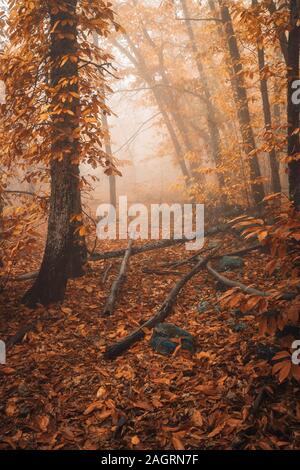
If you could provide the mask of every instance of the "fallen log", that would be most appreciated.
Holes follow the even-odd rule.
[[[142,246],[137,247],[133,247],[131,255],[132,256],[154,250],[159,249],[167,248],[176,245],[178,245],[192,241],[194,241],[185,237],[181,239],[161,240],[157,242],[149,243]],[[107,260],[105,259],[119,258],[124,256],[126,249],[121,249],[119,250],[112,251],[101,253],[95,253],[90,257],[90,261]],[[220,232],[226,232],[229,228],[226,224],[222,224],[211,228],[206,231],[205,236],[209,236],[214,235]]]
[[[182,244],[191,241],[186,238],[181,239],[161,240],[157,242],[149,243],[139,247],[133,247],[132,249],[131,256],[137,255],[143,253],[154,250],[159,249],[167,248],[178,244]],[[90,253],[89,261],[94,261],[105,260],[124,257],[126,249],[121,249],[119,250],[112,251],[101,253]],[[231,228],[226,224],[222,224],[211,228],[207,230],[205,236],[209,236],[214,235],[220,232],[224,232]],[[22,281],[35,279],[38,275],[38,271],[34,272],[28,273],[13,278],[13,280],[18,281]],[[199,254],[198,252],[190,258],[196,258]]]
[[[108,316],[112,315],[114,310],[118,295],[120,288],[124,281],[126,276],[126,272],[129,259],[131,255],[132,249],[133,240],[130,239],[121,264],[119,273],[117,277],[112,284],[111,291],[109,297],[108,297],[104,307],[103,314],[104,316]]]
[[[129,335],[118,342],[108,347],[104,354],[104,358],[110,360],[114,359],[130,348],[139,341],[144,338],[145,334],[144,329],[149,329],[153,328],[158,324],[164,321],[169,316],[172,311],[178,295],[189,280],[193,278],[208,262],[212,255],[208,255],[207,257],[199,261],[195,267],[181,278],[170,291],[166,299],[156,314],[143,324],[139,328]]]
[[[202,249],[198,251],[193,255],[183,260],[170,262],[171,263],[165,263],[161,266],[166,267],[174,267],[174,268],[189,264],[195,263],[199,257],[199,256],[204,254],[205,252],[209,251],[209,248],[205,248],[207,249]],[[261,249],[263,245],[257,244],[252,246],[243,248],[229,253],[223,254],[217,254],[213,256],[213,259],[217,259],[222,257],[225,256],[241,256],[257,249]]]
[[[212,267],[209,262],[207,265],[207,270],[220,282],[226,286],[232,288],[239,288],[243,292],[247,294],[252,295],[264,297],[269,297],[275,294],[272,292],[267,292],[263,291],[250,287],[249,287],[242,283],[238,281],[234,281],[224,276],[219,273]],[[296,286],[297,292],[289,292],[283,293],[278,296],[277,300],[283,300],[290,301],[296,298],[299,294],[299,286]]]

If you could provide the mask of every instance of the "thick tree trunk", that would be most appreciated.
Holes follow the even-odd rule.
[[[226,38],[228,46],[229,54],[234,74],[234,78],[233,82],[235,90],[234,97],[237,108],[237,113],[240,127],[240,131],[243,139],[244,151],[247,156],[250,156],[249,161],[252,192],[255,204],[259,204],[264,197],[264,187],[261,181],[261,173],[258,160],[256,153],[256,146],[255,139],[252,127],[247,94],[243,72],[243,68],[239,49],[233,26],[231,16],[228,8],[225,4],[223,0],[219,0],[220,11],[222,20],[224,24]]]
[[[267,79],[263,77],[264,70],[265,66],[265,51],[263,45],[262,47],[258,42],[257,47],[257,52],[258,62],[260,77],[260,89],[262,100],[264,119],[264,121],[266,132],[272,131],[272,119],[270,102],[269,98],[268,83]],[[269,157],[271,173],[271,178],[272,190],[275,194],[281,192],[281,187],[279,171],[279,163],[278,163],[275,149],[273,148],[269,153]],[[258,6],[258,0],[252,0],[252,6]]]
[[[49,10],[51,34],[50,55],[50,76],[52,89],[50,98],[52,115],[52,130],[51,191],[47,238],[42,264],[37,279],[31,288],[25,295],[23,301],[30,306],[34,306],[38,303],[46,305],[54,302],[63,300],[70,268],[72,256],[74,252],[74,225],[71,221],[72,217],[79,210],[78,185],[78,161],[79,147],[78,134],[80,111],[80,105],[79,98],[73,96],[72,101],[61,101],[61,94],[67,91],[79,96],[78,80],[78,64],[69,60],[64,63],[64,58],[71,55],[76,57],[78,52],[76,10],[78,0],[61,0],[61,2],[49,2]],[[77,273],[79,257],[77,253],[73,258],[72,269]],[[69,81],[73,79],[67,88],[61,88],[60,81],[64,80]]]
[[[300,27],[299,23],[300,19],[300,4],[299,0],[290,0],[290,25],[291,29],[289,33],[288,46],[288,156],[290,160],[288,165],[289,171],[289,186],[290,198],[293,202],[297,210],[300,210],[300,139],[299,135],[300,119],[300,106],[293,98],[293,94],[295,90],[293,87],[293,82],[299,79],[300,74],[299,65],[300,41]]]

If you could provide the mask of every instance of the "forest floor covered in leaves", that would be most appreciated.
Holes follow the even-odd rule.
[[[106,282],[102,282],[103,274],[111,261],[89,262],[85,278],[69,281],[65,302],[61,305],[30,310],[20,305],[20,298],[32,281],[20,282],[10,281],[1,295],[1,319],[0,338],[7,339],[22,327],[37,318],[36,328],[27,334],[23,341],[8,351],[7,364],[0,366],[0,449],[198,449],[300,449],[300,419],[299,386],[295,381],[278,384],[271,374],[271,363],[268,356],[275,339],[259,336],[255,313],[242,314],[236,311],[221,310],[217,301],[221,293],[216,288],[216,282],[205,269],[193,278],[179,295],[175,310],[167,320],[195,335],[198,351],[192,356],[178,348],[173,356],[167,357],[155,353],[149,343],[151,332],[131,349],[114,361],[104,361],[103,353],[108,345],[129,333],[152,315],[160,306],[171,288],[178,279],[177,275],[160,276],[143,273],[142,268],[157,266],[161,263],[191,256],[182,245],[132,257],[127,277],[115,314],[108,318],[102,316],[102,309],[110,289],[111,282],[118,271],[120,260],[112,260],[113,267]],[[272,280],[262,278],[262,268],[269,259],[269,255],[255,251],[244,256],[245,267],[232,276],[262,289],[270,288]],[[19,273],[38,267],[40,253],[35,255],[18,266]],[[240,247],[231,236],[222,234],[222,251],[229,252]],[[119,246],[120,242],[101,244],[101,250],[111,250]],[[209,302],[204,312],[199,313],[198,305],[204,301]],[[183,273],[189,269],[183,265],[180,269]]]

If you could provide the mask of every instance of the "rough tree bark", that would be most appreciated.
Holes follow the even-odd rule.
[[[299,80],[300,74],[299,66],[300,40],[300,0],[290,0],[289,9],[290,7],[290,28],[288,42],[288,110],[288,156],[290,159],[288,166],[289,172],[289,186],[290,198],[293,202],[296,209],[300,211],[300,139],[299,135],[300,119],[300,104],[292,97],[296,89],[292,87],[295,80]]]
[[[231,15],[229,9],[223,0],[218,0],[219,2],[221,18],[224,25],[229,54],[235,77],[233,81],[235,90],[234,97],[236,103],[238,119],[243,140],[245,154],[248,156],[250,155],[249,162],[252,192],[255,204],[259,204],[264,197],[264,187],[261,181],[261,173],[258,160],[256,153],[256,146],[254,134],[252,127],[245,82],[243,74],[243,68],[239,49],[236,36],[234,30]]]
[[[79,145],[78,134],[80,110],[80,103],[79,98],[75,98],[62,104],[60,94],[66,90],[61,90],[59,83],[62,79],[69,81],[68,91],[73,92],[75,96],[79,96],[78,80],[73,79],[78,77],[78,64],[68,61],[61,65],[64,57],[68,55],[78,56],[77,21],[76,9],[78,0],[61,0],[60,4],[50,1],[48,4],[50,21],[51,37],[49,56],[50,62],[50,76],[51,86],[54,91],[51,95],[51,107],[54,111],[56,106],[60,113],[52,114],[52,159],[50,164],[51,184],[51,191],[47,238],[43,259],[36,281],[23,298],[24,303],[32,307],[39,303],[46,305],[54,302],[63,300],[68,277],[72,273],[78,275],[82,265],[79,261],[82,251],[76,243],[74,232],[77,222],[71,223],[72,217],[80,211],[81,203],[78,194],[79,174],[78,163]]]
[[[70,226],[72,241],[72,245],[70,255],[68,276],[71,278],[77,278],[84,275],[84,271],[83,267],[87,260],[87,248],[85,238],[79,234],[79,230],[83,223],[83,217],[80,186],[80,171],[78,163],[72,163],[71,170],[71,209],[72,214],[71,217]]]

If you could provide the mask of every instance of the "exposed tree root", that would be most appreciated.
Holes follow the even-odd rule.
[[[105,359],[114,359],[133,346],[137,342],[144,338],[145,334],[144,329],[151,329],[166,319],[172,311],[178,295],[187,282],[192,278],[205,266],[212,255],[208,255],[207,257],[198,262],[196,266],[181,278],[176,285],[172,288],[163,304],[156,314],[147,321],[140,327],[131,334],[108,348],[104,354]]]
[[[124,281],[126,276],[126,272],[130,256],[131,256],[133,240],[129,240],[128,246],[125,252],[124,257],[121,264],[119,273],[116,279],[114,280],[109,297],[108,297],[103,311],[103,315],[108,316],[112,315],[114,310],[120,288]]]

